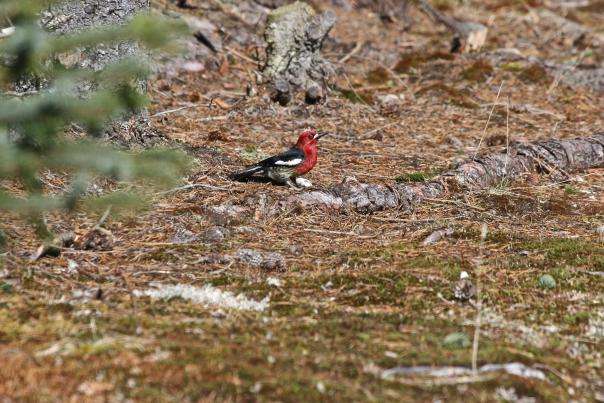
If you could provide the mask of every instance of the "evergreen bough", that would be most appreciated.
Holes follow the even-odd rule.
[[[125,41],[136,41],[148,49],[165,48],[184,28],[179,23],[146,15],[137,16],[126,25],[101,28],[65,35],[52,34],[41,27],[38,18],[40,10],[49,4],[49,0],[1,0],[0,5],[0,27],[11,25],[10,34],[0,38],[0,217],[7,212],[19,213],[31,219],[42,237],[50,237],[43,218],[44,213],[52,210],[73,211],[83,204],[100,208],[110,205],[117,207],[133,200],[140,200],[131,189],[112,192],[102,197],[90,195],[89,186],[95,178],[105,177],[147,185],[168,185],[185,173],[188,163],[186,156],[181,152],[155,149],[137,153],[122,151],[97,141],[111,121],[139,112],[146,104],[146,95],[141,92],[140,83],[149,70],[138,60],[120,60],[99,72],[59,62],[77,54],[83,49]],[[51,196],[44,190],[43,175],[48,172],[56,172],[69,178],[70,185],[58,195]],[[19,91],[22,82],[33,83],[34,90]],[[7,239],[0,229],[0,253]],[[65,135],[72,128],[87,135]]]

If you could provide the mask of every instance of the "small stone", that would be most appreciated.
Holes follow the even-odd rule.
[[[285,258],[281,254],[273,252],[264,252],[251,249],[240,249],[235,253],[234,257],[237,261],[264,269],[269,270],[281,270],[285,268]]]
[[[387,94],[378,97],[378,101],[381,106],[389,106],[389,107],[393,106],[397,106],[400,104],[400,100],[399,96],[392,94]]]
[[[112,249],[115,239],[113,235],[109,230],[99,227],[95,227],[82,237],[81,239],[77,240],[76,245],[78,249],[91,250],[97,250],[107,251]]]
[[[223,240],[230,235],[230,231],[228,228],[220,227],[212,227],[205,231],[203,235],[202,234],[202,239],[208,242],[218,242]]]
[[[321,88],[317,85],[311,85],[307,90],[305,96],[305,102],[308,104],[314,104],[319,103],[323,96]]]
[[[249,97],[253,97],[257,96],[258,93],[254,85],[250,83],[249,83],[246,88],[246,95]]]
[[[274,102],[278,102],[282,106],[286,106],[291,100],[291,96],[289,83],[287,81],[280,79],[282,80],[276,80],[274,84],[273,94],[272,92],[271,98]]]
[[[599,236],[601,240],[604,240],[604,225],[600,225],[596,228],[596,232],[598,236]]]
[[[471,344],[470,338],[464,333],[457,332],[447,335],[443,341],[443,346],[447,348],[453,349],[468,348]]]
[[[468,273],[463,270],[460,274],[460,278],[454,287],[454,297],[458,300],[464,302],[469,300],[475,295],[476,291],[475,287]]]
[[[247,209],[241,206],[226,203],[226,204],[215,206],[210,206],[206,208],[206,212],[210,221],[214,224],[220,226],[226,226],[239,224],[243,222],[245,218],[245,214],[247,213]]]
[[[540,287],[550,289],[552,289],[556,287],[556,282],[554,278],[550,275],[544,275],[539,278],[539,283]]]
[[[194,233],[188,230],[184,229],[179,229],[175,234],[172,240],[172,243],[177,244],[185,244],[196,241],[198,238]]]
[[[297,185],[301,187],[308,188],[312,187],[312,182],[304,178],[299,177],[295,179],[296,185]]]

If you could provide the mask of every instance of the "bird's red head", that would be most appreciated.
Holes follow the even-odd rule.
[[[303,162],[296,167],[296,171],[299,175],[303,175],[313,169],[317,161],[317,150],[316,146],[318,139],[328,134],[327,132],[316,131],[312,130],[307,130],[300,135],[296,144],[296,147],[304,152],[305,157]]]
[[[328,134],[327,132],[319,132],[312,130],[308,130],[301,133],[296,144],[297,148],[303,149],[309,146],[317,144],[318,139]]]

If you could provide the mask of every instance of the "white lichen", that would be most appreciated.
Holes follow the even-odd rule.
[[[255,301],[247,298],[242,294],[237,295],[228,291],[223,291],[210,285],[199,287],[183,284],[168,285],[164,284],[156,284],[154,287],[146,290],[134,290],[134,296],[147,296],[153,299],[162,299],[181,298],[200,305],[229,309],[263,311],[269,307],[269,296],[260,301]]]

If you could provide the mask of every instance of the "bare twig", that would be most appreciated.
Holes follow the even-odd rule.
[[[364,42],[362,41],[358,41],[356,45],[350,52],[340,59],[337,61],[340,63],[344,63],[361,50],[364,44]]]
[[[221,187],[205,184],[196,183],[198,184],[190,184],[183,186],[164,191],[156,193],[156,196],[168,194],[181,191],[188,190],[196,188],[206,188],[212,190],[220,191],[235,192],[244,192],[244,190],[235,188],[229,188]]]
[[[491,109],[486,123],[483,129],[483,134],[476,149],[472,158],[472,159],[476,159],[476,157],[481,146],[486,136],[486,132],[496,105],[498,101],[500,94],[504,84],[504,81],[502,81],[498,90],[495,101]]]
[[[206,106],[204,105],[196,104],[194,105],[188,105],[168,110],[163,111],[156,113],[151,116],[152,118],[155,117],[161,116],[173,113],[187,109],[198,108],[196,107]]]
[[[480,254],[477,264],[476,277],[476,287],[477,311],[475,321],[475,328],[472,349],[472,372],[474,376],[478,376],[478,369],[477,364],[479,343],[482,314],[481,276],[483,255],[484,251],[484,244],[488,231],[487,225],[483,224],[481,231]]]

